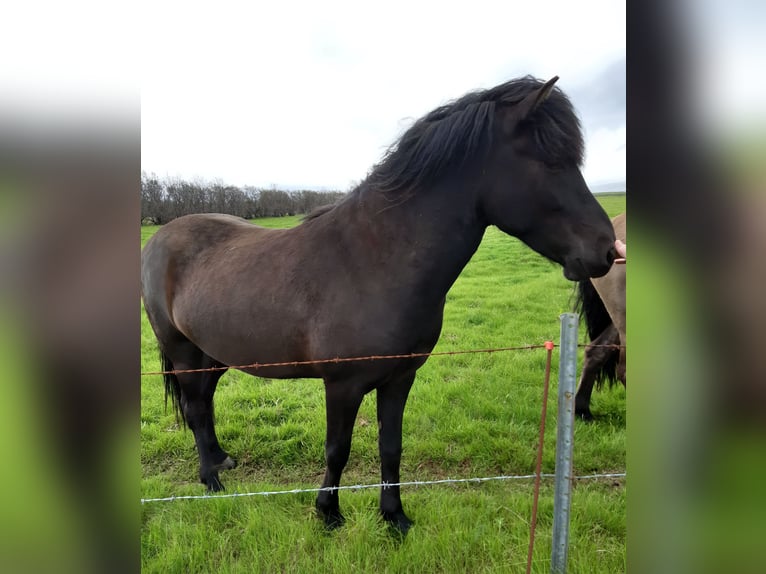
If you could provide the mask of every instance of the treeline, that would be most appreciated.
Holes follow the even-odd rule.
[[[173,219],[184,215],[198,213],[225,213],[249,219],[260,217],[269,217],[302,214],[308,213],[317,207],[335,202],[345,195],[342,191],[322,192],[308,190],[290,191],[275,189],[262,189],[250,186],[238,187],[220,182],[188,181],[176,178],[159,178],[155,175],[142,172],[141,185],[141,224],[163,224]]]

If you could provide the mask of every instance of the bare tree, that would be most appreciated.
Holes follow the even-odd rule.
[[[336,202],[346,194],[339,192],[320,192],[311,190],[289,191],[281,190],[274,186],[269,189],[261,189],[251,186],[239,187],[225,184],[222,180],[218,179],[208,182],[198,179],[191,181],[169,177],[161,180],[154,174],[142,172],[141,203],[141,213],[142,223],[163,224],[175,218],[188,214],[213,212],[230,214],[248,219],[308,213],[317,207]]]
[[[157,224],[161,224],[165,222],[163,219],[163,202],[164,190],[162,185],[154,172],[150,175],[142,171],[141,184],[141,217],[142,223]]]

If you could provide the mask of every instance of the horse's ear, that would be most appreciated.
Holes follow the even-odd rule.
[[[516,106],[517,119],[520,120],[529,116],[550,94],[556,82],[559,78],[558,76],[554,76],[536,91],[530,94]]]

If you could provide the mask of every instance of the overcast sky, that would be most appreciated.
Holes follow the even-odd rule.
[[[585,127],[587,155],[584,173],[590,184],[625,181],[625,11],[622,1],[505,2],[478,0],[457,3],[390,0],[385,2],[320,2],[218,3],[196,10],[187,3],[153,5],[141,39],[145,57],[141,85],[141,142],[142,168],[159,176],[214,179],[237,185],[345,189],[362,178],[411,122],[438,106],[475,89],[487,88],[528,73],[543,79],[559,74],[559,87],[571,97]]]
[[[136,122],[140,89],[142,167],[160,176],[203,177],[243,185],[347,189],[351,182],[360,180],[413,120],[470,90],[489,87],[527,73],[545,79],[559,74],[559,86],[572,98],[584,125],[587,148],[585,175],[592,187],[625,180],[625,2],[610,0],[524,2],[513,0],[455,2],[419,0],[226,2],[206,3],[172,1],[120,4],[89,0],[10,2],[0,45],[6,57],[0,59],[0,120],[34,128],[43,136],[58,126],[108,127]],[[678,21],[689,40],[690,108],[712,128],[711,135],[766,126],[765,3],[761,0],[679,0]]]

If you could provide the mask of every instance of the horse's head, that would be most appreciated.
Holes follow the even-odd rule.
[[[487,222],[520,239],[537,252],[563,266],[565,278],[575,281],[604,275],[610,268],[615,257],[615,235],[609,218],[589,190],[579,169],[583,154],[583,142],[578,120],[567,97],[553,86],[557,77],[544,84],[528,78],[526,94],[514,94],[514,100],[498,101],[492,139],[485,166],[483,182],[479,191],[480,208]]]

